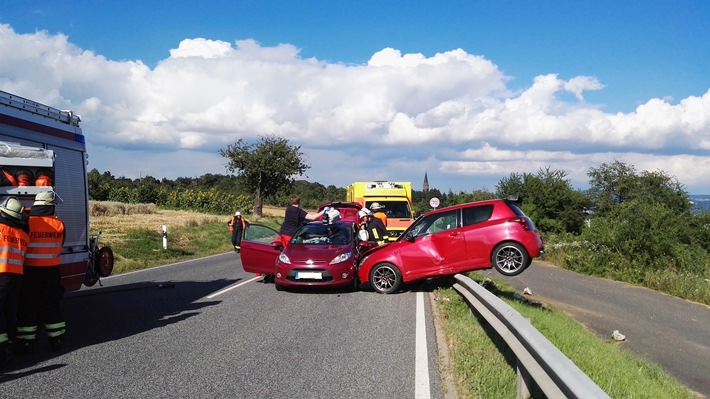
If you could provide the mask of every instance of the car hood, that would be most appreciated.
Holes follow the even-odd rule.
[[[304,262],[307,260],[319,260],[328,262],[338,255],[347,252],[351,250],[351,245],[335,245],[331,244],[327,245],[308,245],[290,244],[284,249],[283,253],[293,262]]]

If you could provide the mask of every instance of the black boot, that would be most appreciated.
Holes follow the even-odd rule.
[[[34,341],[19,339],[16,344],[15,346],[15,350],[17,353],[24,354],[28,354],[33,352],[34,350]]]
[[[62,349],[63,345],[63,338],[61,337],[55,337],[57,338],[53,338],[49,339],[50,350],[54,352],[60,351]]]

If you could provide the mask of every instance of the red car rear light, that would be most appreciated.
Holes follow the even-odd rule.
[[[517,217],[509,219],[509,222],[519,223],[526,231],[530,231],[531,230],[526,218],[520,217]]]

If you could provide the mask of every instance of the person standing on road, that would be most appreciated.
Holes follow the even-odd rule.
[[[52,351],[57,351],[61,349],[66,327],[65,319],[62,314],[60,304],[65,290],[61,284],[60,265],[60,257],[65,239],[65,225],[55,214],[56,204],[63,201],[54,191],[46,191],[37,194],[28,218],[30,238],[25,259],[17,323],[17,350],[24,353],[31,352],[36,342],[39,322],[44,322],[44,329]]]
[[[292,237],[306,220],[310,221],[315,220],[323,215],[324,210],[317,213],[310,213],[300,208],[300,197],[296,195],[293,195],[290,200],[291,204],[285,211],[284,221],[283,222],[280,229],[281,240],[282,246],[286,246]]]
[[[245,218],[242,217],[240,211],[237,211],[232,218],[228,223],[231,233],[232,231],[231,241],[235,252],[239,253],[241,249],[241,243],[243,236],[245,230],[248,223]]]
[[[15,323],[20,289],[22,282],[23,267],[26,252],[29,241],[29,228],[24,217],[24,205],[15,197],[9,196],[0,205],[0,367],[12,358],[12,349],[10,345],[15,334]]]

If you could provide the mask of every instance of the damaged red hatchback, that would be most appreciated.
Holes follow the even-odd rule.
[[[474,202],[442,208],[423,214],[394,242],[374,249],[364,255],[358,266],[358,278],[361,283],[368,283],[378,293],[393,293],[399,291],[404,283],[429,277],[454,274],[479,269],[495,268],[498,272],[511,277],[522,272],[529,266],[533,259],[544,251],[543,241],[532,220],[525,215],[516,204],[517,196],[507,198]]]
[[[312,287],[339,286],[357,288],[356,267],[359,257],[368,247],[364,245],[359,245],[360,241],[357,235],[358,212],[360,204],[348,202],[333,202],[322,205],[319,209],[326,207],[337,210],[334,217],[324,217],[319,220],[304,224],[294,235],[285,248],[281,248],[278,232],[266,226],[254,224],[248,226],[241,244],[241,259],[243,268],[247,272],[258,273],[274,277],[274,283],[277,291],[287,287],[308,286]]]

